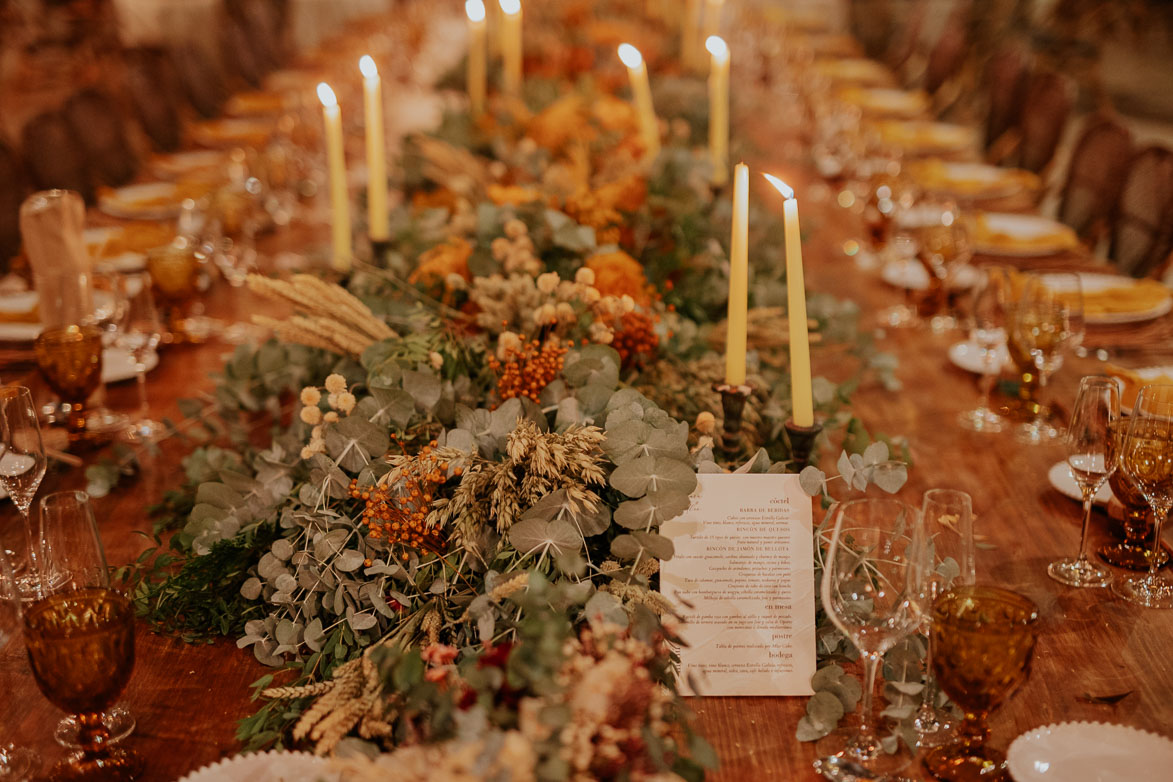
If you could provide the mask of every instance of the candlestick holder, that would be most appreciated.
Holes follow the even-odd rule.
[[[371,256],[372,264],[380,268],[387,268],[392,249],[392,242],[388,239],[380,239],[382,240],[370,239],[371,251]]]
[[[721,394],[723,417],[723,423],[720,449],[723,456],[728,460],[736,459],[742,453],[742,440],[741,431],[742,419],[746,403],[752,391],[751,387],[744,384],[736,386],[724,383],[715,383],[712,388]]]
[[[798,426],[791,417],[785,422],[784,427],[788,433],[791,455],[791,462],[800,470],[808,464],[817,437],[823,428],[821,424],[816,423],[811,426]]]

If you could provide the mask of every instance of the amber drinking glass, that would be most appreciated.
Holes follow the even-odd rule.
[[[34,344],[38,367],[50,388],[69,404],[67,427],[70,444],[84,440],[86,432],[85,402],[101,382],[103,347],[102,330],[95,326],[72,325],[61,328],[47,329],[38,336]]]
[[[165,305],[168,313],[167,321],[173,337],[180,340],[190,338],[185,329],[184,315],[188,300],[193,296],[196,290],[200,264],[194,245],[184,237],[179,237],[170,244],[147,251],[147,268],[154,286],[154,290],[160,303]]]
[[[989,733],[987,717],[1027,679],[1038,632],[1038,611],[1034,603],[1020,594],[1002,588],[970,585],[957,587],[938,598],[933,607],[933,664],[939,685],[964,712],[964,720],[958,730],[957,740],[927,752],[923,764],[936,777],[947,782],[1005,778],[1005,754],[986,745]]]
[[[1148,571],[1150,553],[1146,543],[1152,532],[1152,526],[1149,520],[1149,505],[1141,491],[1123,469],[1117,468],[1110,477],[1109,485],[1114,495],[1124,508],[1124,518],[1121,524],[1124,539],[1100,547],[1097,552],[1098,556],[1110,565],[1134,571]],[[1109,460],[1118,465],[1128,427],[1129,419],[1120,419],[1111,424],[1111,434]],[[1168,556],[1163,547],[1156,553],[1158,568],[1168,563]]]
[[[79,751],[61,762],[49,775],[54,780],[133,780],[142,772],[141,758],[121,747],[112,747],[103,712],[110,707],[125,688],[134,665],[134,628],[132,603],[110,585],[105,558],[87,496],[81,492],[62,492],[43,499],[41,553],[38,562],[42,570],[37,597],[24,611],[24,635],[30,666],[39,689],[52,704],[73,715],[78,727]]]

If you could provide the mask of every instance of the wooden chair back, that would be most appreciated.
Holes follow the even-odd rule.
[[[1141,150],[1133,156],[1121,193],[1113,230],[1110,257],[1121,271],[1136,277],[1143,277],[1160,270],[1173,248],[1173,152],[1161,146],[1150,146]]]

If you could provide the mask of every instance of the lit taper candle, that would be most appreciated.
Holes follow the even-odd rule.
[[[618,56],[628,69],[631,87],[639,121],[642,141],[644,145],[646,160],[653,160],[659,153],[660,147],[658,123],[655,115],[647,69],[640,51],[630,44],[624,43],[618,46]]]
[[[793,189],[778,178],[765,173],[765,177],[783,196],[786,267],[787,278],[790,367],[792,402],[792,418],[798,427],[812,427],[814,422],[808,327],[797,201]]]
[[[499,0],[499,5],[503,15],[501,29],[501,44],[503,60],[503,91],[510,96],[520,98],[522,89],[522,8],[520,0]]]
[[[728,181],[729,94],[730,52],[723,38],[711,35],[706,41],[706,47],[711,55],[711,65],[709,79],[710,105],[709,122],[709,146],[712,169],[712,184],[723,185]]]
[[[323,108],[331,204],[333,249],[332,266],[337,271],[346,272],[350,269],[352,250],[349,205],[340,111],[335,93],[329,85],[323,82],[318,84],[317,93]]]
[[[684,15],[681,27],[681,54],[684,66],[689,69],[698,70],[698,54],[701,5],[701,0],[686,0]]]
[[[748,213],[749,209],[748,168],[744,163],[738,163],[734,171],[734,187],[731,242],[726,352],[726,370],[725,383],[731,386],[745,385],[746,373],[748,286]]]
[[[368,54],[360,59],[359,67],[364,79],[364,109],[366,149],[368,176],[368,190],[367,194],[369,235],[370,241],[384,241],[389,238],[388,196],[386,166],[386,152],[384,134],[384,117],[381,82],[376,63]]]
[[[469,25],[469,43],[467,69],[467,88],[470,100],[471,111],[475,117],[482,114],[485,106],[487,74],[486,26],[486,8],[482,0],[466,0],[465,7]]]

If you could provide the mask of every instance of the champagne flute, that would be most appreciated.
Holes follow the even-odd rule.
[[[980,380],[981,400],[977,408],[961,413],[958,418],[959,424],[966,429],[979,432],[1001,432],[1006,421],[989,407],[990,398],[993,385],[1002,367],[1007,335],[1007,317],[1012,295],[1010,269],[994,266],[986,269],[979,287],[974,296],[970,340],[980,351],[982,372]]]
[[[885,754],[874,729],[873,700],[876,676],[884,653],[920,626],[925,573],[925,546],[921,515],[898,499],[866,498],[841,503],[824,561],[821,588],[822,607],[836,627],[854,643],[864,657],[865,674],[859,724],[856,731],[839,731],[826,742],[838,750],[819,758],[814,764],[817,771],[832,779],[845,780],[858,778],[860,767],[877,776],[897,772],[912,760],[905,752]]]
[[[1044,277],[1033,276],[1028,279],[1014,310],[1010,335],[1010,350],[1018,363],[1032,365],[1037,373],[1039,393],[1043,392],[1051,375],[1062,366],[1064,350],[1081,343],[1083,335],[1083,308],[1078,275],[1053,273]],[[1049,443],[1059,438],[1061,432],[1047,422],[1047,408],[1037,403],[1035,417],[1021,426],[1016,435],[1021,442],[1032,444]]]
[[[1119,385],[1115,379],[1102,376],[1092,376],[1081,379],[1066,437],[1068,468],[1081,493],[1083,504],[1083,522],[1078,557],[1061,559],[1048,564],[1048,576],[1064,584],[1077,587],[1105,587],[1112,581],[1112,575],[1108,570],[1092,562],[1087,555],[1088,535],[1094,496],[1117,467],[1111,457],[1113,453],[1111,425],[1120,417],[1120,396]]]
[[[97,388],[101,380],[103,355],[102,330],[93,325],[72,325],[43,330],[34,343],[37,365],[50,388],[69,404],[67,428],[70,445],[82,442],[86,436],[86,401]]]
[[[4,650],[12,636],[18,631],[20,624],[20,591],[7,558],[0,549],[0,651]],[[15,782],[26,779],[32,769],[39,761],[35,753],[23,748],[18,748],[11,744],[2,744],[0,748],[0,780]]]
[[[13,557],[13,565],[17,586],[22,595],[32,594],[37,576],[37,549],[33,544],[33,533],[30,511],[33,500],[45,474],[47,465],[36,410],[29,389],[19,386],[2,386],[0,390],[0,482],[22,515],[25,541],[23,556]]]
[[[116,344],[130,352],[135,362],[136,378],[139,406],[137,417],[125,431],[126,438],[133,442],[151,442],[159,438],[164,430],[163,424],[151,419],[146,386],[146,364],[149,358],[154,355],[164,329],[153,298],[151,275],[146,272],[124,275],[121,288],[127,304],[124,318],[118,325]]]
[[[142,761],[136,754],[111,744],[103,713],[125,689],[134,665],[134,612],[129,600],[110,586],[104,552],[87,495],[83,492],[62,492],[44,497],[39,562],[41,571],[35,600],[29,604],[24,613],[24,635],[30,666],[39,689],[52,704],[75,716],[80,750],[59,763],[49,776],[58,780],[102,779],[107,780],[135,780],[142,772]]]
[[[1173,581],[1157,576],[1161,550],[1161,532],[1173,503],[1173,385],[1150,384],[1141,388],[1133,409],[1129,428],[1121,453],[1120,465],[1144,495],[1154,513],[1153,546],[1148,553],[1149,569],[1143,577],[1127,577],[1114,582],[1112,588],[1117,595],[1133,603],[1152,608],[1173,608]]]
[[[974,584],[976,580],[975,549],[973,527],[972,498],[964,491],[945,489],[933,489],[925,493],[921,510],[926,540],[926,564],[928,571],[922,596],[923,606],[921,630],[929,640],[925,663],[926,675],[921,705],[912,722],[918,736],[918,744],[923,747],[940,746],[951,733],[954,726],[951,713],[937,706],[939,689],[933,669],[932,638],[932,605],[936,598],[953,586]]]

